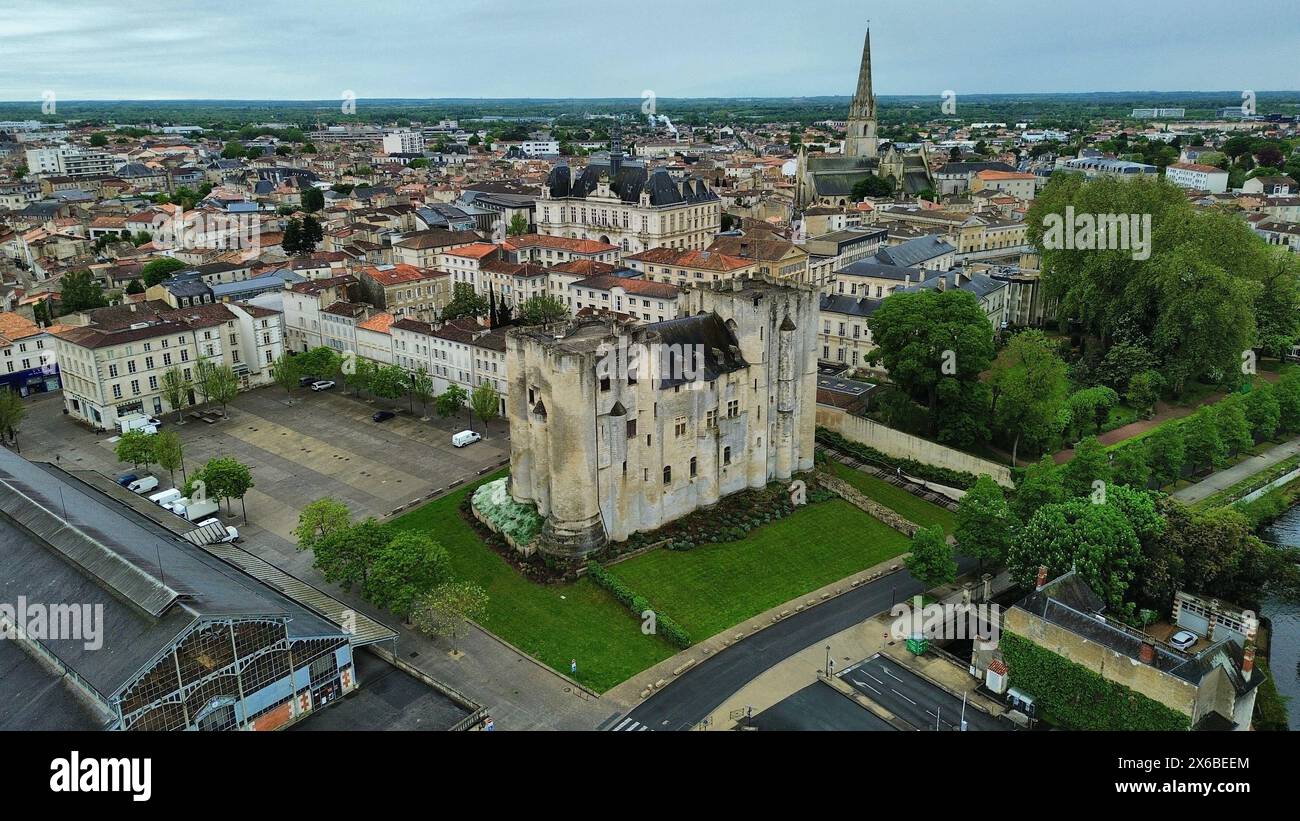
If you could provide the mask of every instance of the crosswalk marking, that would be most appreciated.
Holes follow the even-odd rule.
[[[647,726],[642,724],[628,717],[627,717],[615,727],[611,731],[646,731],[651,729]]]

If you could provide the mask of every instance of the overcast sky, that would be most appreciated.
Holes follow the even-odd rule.
[[[1300,88],[1300,20],[1295,0],[1233,0],[1087,0],[1068,12],[1060,0],[933,0],[925,4],[856,0],[639,0],[490,0],[274,0],[270,1],[4,0],[0,28],[0,100],[39,100],[48,89],[60,99],[338,99],[345,89],[364,97],[639,97],[646,88],[663,97],[849,95],[854,88],[863,31],[871,17],[875,87],[878,94],[1164,90],[1287,90]]]

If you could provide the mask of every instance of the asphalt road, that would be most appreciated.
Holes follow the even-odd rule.
[[[822,682],[817,681],[752,717],[751,726],[761,731],[896,731],[893,726]]]
[[[893,660],[877,654],[849,668],[838,677],[850,684],[856,689],[918,730],[933,730],[952,731],[960,721],[963,711],[962,699],[919,676]],[[1010,725],[969,706],[964,711],[969,731],[1004,731],[1013,729]]]
[[[807,609],[764,629],[698,664],[626,715],[652,730],[689,730],[750,681],[789,656],[891,608],[892,604],[924,592],[926,588],[905,570],[900,570]],[[959,573],[966,573],[977,567],[974,559],[958,557]]]

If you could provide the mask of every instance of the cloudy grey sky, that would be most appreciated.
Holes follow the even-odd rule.
[[[385,0],[276,0],[272,2],[164,0],[0,0],[0,100],[38,100],[49,89],[61,99],[337,99],[345,89],[364,97],[638,97],[648,88],[662,97],[851,95],[866,21],[871,18],[876,92],[880,94],[1157,90],[1300,89],[1300,20],[1295,0],[1234,0],[1230,5],[1204,0],[1090,0],[1067,3],[1060,0],[932,0],[926,4],[856,0],[637,0]]]

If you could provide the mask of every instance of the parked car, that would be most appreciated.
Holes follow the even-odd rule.
[[[1169,644],[1179,650],[1186,650],[1195,645],[1198,640],[1198,636],[1190,631],[1184,630],[1180,630],[1171,636],[1169,640]]]
[[[302,376],[299,380],[299,387],[307,387],[320,380],[315,376]]]
[[[463,447],[474,442],[480,441],[482,437],[480,433],[470,430],[463,430],[453,435],[452,440],[452,445],[458,448]]]
[[[159,480],[153,476],[144,476],[138,478],[126,486],[129,491],[139,494],[144,494],[156,490],[159,485]]]
[[[389,420],[395,417],[396,415],[393,411],[381,410],[372,415],[372,420],[377,423],[381,423]]]
[[[331,389],[336,385],[335,381],[329,380],[319,380],[311,384],[311,390],[317,392]]]
[[[219,541],[222,543],[228,543],[233,542],[238,539],[239,535],[237,528],[229,525],[222,525],[221,521],[217,518],[213,517],[197,523],[196,527],[203,527],[214,524],[223,526],[227,535]]]
[[[136,473],[125,473],[116,477],[116,483],[123,487],[127,487],[133,482],[140,478]]]
[[[150,425],[151,425],[155,428],[160,428],[163,426],[163,422],[159,418],[150,416],[148,420]]]

